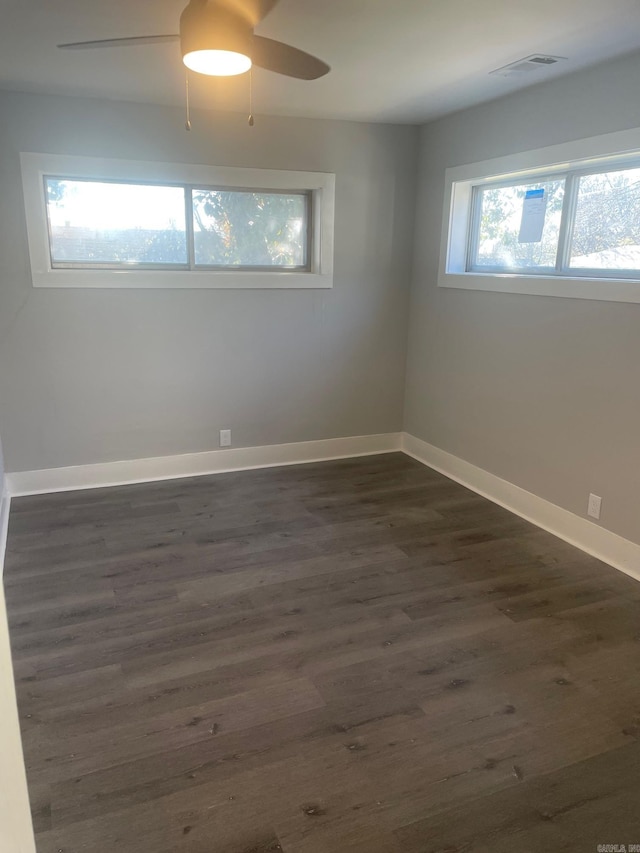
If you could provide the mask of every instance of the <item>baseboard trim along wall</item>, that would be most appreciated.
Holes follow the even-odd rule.
[[[388,433],[266,446],[224,449],[198,453],[10,473],[6,475],[7,490],[11,497],[123,485],[203,475],[307,463],[401,451],[431,468],[569,543],[640,581],[640,546],[468,462],[407,433]],[[2,502],[2,523],[6,527],[9,499]],[[0,527],[0,549],[3,543]]]
[[[14,684],[9,637],[2,579],[9,521],[10,495],[5,491],[0,497],[0,719],[2,723],[0,731],[0,850],[15,853],[35,853],[35,843],[31,819]]]
[[[0,494],[0,583],[2,579],[4,567],[4,562],[7,540],[11,497],[7,490]]]
[[[8,492],[13,496],[20,496],[121,485],[287,465],[291,465],[399,451],[401,447],[401,433],[388,433],[378,435],[358,436],[275,445],[223,449],[198,453],[29,471],[6,473]]]
[[[466,461],[409,434],[403,433],[401,448],[403,452],[433,469],[585,552],[640,581],[640,546],[562,508]]]

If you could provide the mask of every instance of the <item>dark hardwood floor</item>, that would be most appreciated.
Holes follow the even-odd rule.
[[[399,453],[359,459],[13,500],[5,578],[23,738],[39,853],[267,853],[517,853],[596,852],[598,844],[640,844],[640,585]]]

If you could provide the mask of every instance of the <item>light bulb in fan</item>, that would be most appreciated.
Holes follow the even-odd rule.
[[[253,65],[250,57],[240,52],[220,49],[204,49],[191,51],[183,56],[183,62],[192,71],[210,76],[233,76],[247,72]]]

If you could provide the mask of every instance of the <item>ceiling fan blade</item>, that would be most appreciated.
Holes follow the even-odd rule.
[[[288,76],[305,80],[314,80],[327,74],[331,67],[319,59],[305,52],[281,42],[258,36],[253,36],[252,62],[257,66]]]
[[[174,43],[179,41],[179,35],[152,35],[146,36],[98,40],[61,44],[57,46],[61,49],[72,50],[76,50],[96,48],[147,45],[145,44],[151,44]]]

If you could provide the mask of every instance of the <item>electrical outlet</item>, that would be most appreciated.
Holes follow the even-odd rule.
[[[231,446],[231,429],[220,430],[219,442],[221,447],[227,447]]]
[[[588,508],[587,512],[589,516],[595,519],[600,519],[601,507],[602,498],[592,493],[589,495]]]

